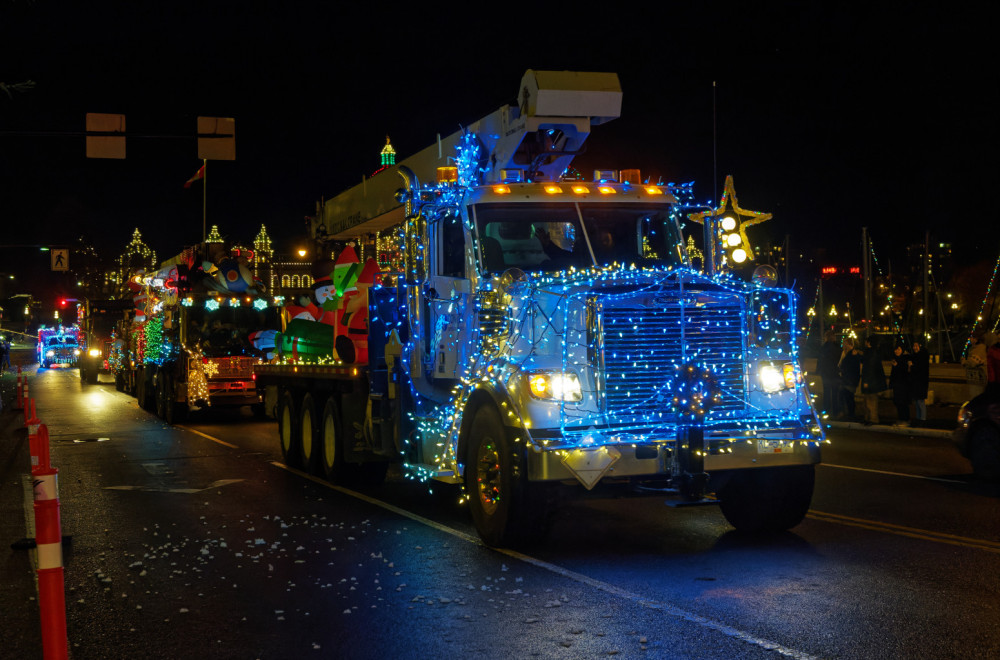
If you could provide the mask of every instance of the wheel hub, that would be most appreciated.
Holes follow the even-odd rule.
[[[501,480],[500,455],[495,445],[488,441],[481,444],[477,453],[476,470],[476,478],[479,501],[485,513],[491,515],[495,513],[501,498]]]

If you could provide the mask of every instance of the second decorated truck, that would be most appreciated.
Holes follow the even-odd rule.
[[[255,347],[255,339],[260,333],[273,332],[279,325],[279,309],[260,281],[256,280],[245,262],[222,243],[205,242],[191,247],[163,263],[156,272],[135,274],[131,283],[134,294],[134,316],[120,328],[120,337],[112,348],[112,365],[117,387],[133,394],[144,409],[155,412],[170,423],[180,422],[191,412],[208,408],[251,406],[257,414],[263,414],[263,402],[253,377],[253,367],[267,358],[267,352]]]
[[[296,352],[301,333],[290,324],[275,339],[276,360],[255,367],[257,382],[276,417],[285,462],[339,483],[362,484],[383,480],[391,463],[416,480],[460,485],[479,534],[490,545],[516,545],[537,538],[560,501],[596,488],[625,488],[683,504],[716,503],[737,530],[785,530],[799,523],[809,507],[823,432],[803,381],[796,346],[796,297],[765,278],[751,282],[691,268],[681,227],[683,212],[670,186],[642,183],[638,172],[598,170],[593,177],[571,176],[570,165],[594,127],[619,117],[622,94],[616,74],[527,71],[515,105],[506,106],[326,202],[320,219],[327,238],[353,241],[351,259],[337,259],[323,303],[335,310],[328,329],[317,326],[302,341],[312,352]],[[356,273],[369,272],[353,279],[345,266],[356,261]]]

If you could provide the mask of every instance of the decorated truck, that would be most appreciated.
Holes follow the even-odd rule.
[[[62,367],[72,367],[76,366],[81,355],[80,332],[78,325],[65,326],[59,325],[54,327],[40,326],[36,345],[39,368]]]
[[[78,307],[78,320],[82,335],[81,352],[79,360],[79,369],[81,381],[90,384],[97,383],[99,374],[111,372],[111,358],[116,326],[130,319],[133,307],[133,301],[127,297],[122,299],[85,299]]]
[[[581,151],[592,128],[619,116],[622,94],[616,74],[528,71],[521,82],[517,105],[506,106],[325,203],[320,219],[329,238],[354,241],[359,263],[378,262],[378,271],[352,293],[350,277],[317,296],[335,308],[326,356],[295,354],[296,332],[288,327],[275,340],[276,360],[256,367],[257,382],[277,416],[280,446],[286,463],[339,482],[357,485],[381,480],[392,462],[411,478],[461,486],[479,534],[488,545],[518,545],[539,537],[559,502],[595,488],[661,496],[676,504],[716,504],[737,530],[777,531],[799,524],[809,507],[823,432],[803,381],[796,346],[796,297],[766,277],[747,282],[718,267],[708,273],[691,268],[680,223],[684,215],[671,185],[642,183],[638,172],[601,170],[593,177],[569,176],[571,160]],[[347,330],[364,328],[363,353]],[[365,301],[365,318],[347,312]]]
[[[263,360],[267,353],[254,347],[253,338],[257,332],[277,329],[279,311],[265,291],[263,283],[255,279],[244,260],[234,256],[222,243],[203,243],[190,248],[162,264],[156,273],[135,275],[135,315],[125,331],[125,337],[113,347],[117,383],[136,396],[141,407],[155,412],[170,423],[180,422],[189,412],[210,407],[252,406],[258,414],[262,413],[262,402],[253,378],[253,366]]]

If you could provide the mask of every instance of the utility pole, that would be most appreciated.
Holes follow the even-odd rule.
[[[866,337],[870,334],[871,330],[872,318],[871,282],[871,271],[869,241],[867,227],[863,227],[861,247],[862,253],[862,268],[865,316],[866,320]]]
[[[931,313],[929,302],[929,287],[931,263],[931,259],[929,251],[929,229],[925,233],[924,256],[923,281],[923,312],[924,310],[923,335],[922,342],[925,346],[929,335],[930,321],[929,317]]]

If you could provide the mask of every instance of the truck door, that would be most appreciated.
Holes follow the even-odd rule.
[[[429,375],[435,379],[453,379],[459,377],[465,360],[472,319],[470,307],[470,283],[467,277],[466,238],[461,216],[456,212],[448,214],[429,224],[430,256],[428,283],[425,294],[424,356]]]

